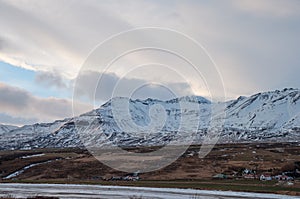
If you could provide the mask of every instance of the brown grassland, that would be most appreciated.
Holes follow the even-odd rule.
[[[198,158],[199,146],[190,146],[186,152],[173,163],[159,170],[147,173],[140,173],[140,181],[117,181],[107,180],[114,176],[122,177],[129,174],[112,169],[95,159],[88,151],[76,148],[64,149],[40,149],[25,151],[0,151],[0,175],[2,183],[14,182],[43,183],[76,183],[131,186],[184,188],[224,190],[246,191],[300,195],[300,178],[296,177],[293,181],[293,185],[289,185],[285,182],[279,182],[275,180],[269,181],[261,181],[258,179],[247,179],[243,178],[243,170],[248,169],[256,172],[257,175],[264,174],[276,175],[287,171],[297,173],[300,169],[300,145],[297,143],[255,143],[249,144],[245,143],[243,144],[222,144],[216,145],[210,153],[204,158]],[[3,180],[4,177],[31,164],[49,161],[54,159],[54,161],[38,165],[28,169],[19,175],[11,179]],[[126,149],[138,152],[144,152],[157,149],[154,147],[150,148],[144,148]],[[212,179],[213,176],[221,173],[227,175],[227,179]],[[42,153],[46,155],[27,158],[20,157]]]

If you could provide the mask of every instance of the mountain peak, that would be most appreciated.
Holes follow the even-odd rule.
[[[172,99],[165,102],[168,103],[179,103],[180,101],[189,102],[201,104],[211,104],[211,101],[210,101],[203,97],[199,96],[183,96],[183,97]]]

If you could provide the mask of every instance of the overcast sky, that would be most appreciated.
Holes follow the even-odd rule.
[[[0,6],[0,123],[21,125],[37,122],[45,122],[72,116],[72,100],[74,85],[78,73],[89,55],[97,45],[113,35],[136,28],[149,27],[159,27],[176,31],[191,37],[203,46],[216,64],[216,68],[223,84],[226,99],[233,99],[241,95],[250,95],[257,92],[281,89],[288,87],[300,88],[300,46],[300,0],[233,0],[219,1],[215,0],[207,1],[141,1],[91,1],[65,1],[61,0],[27,1],[8,1],[2,0]],[[135,97],[140,98],[155,97],[164,99],[172,96],[170,90],[175,91],[177,95],[186,95],[195,94],[216,100],[216,95],[210,96],[211,92],[218,93],[222,91],[218,88],[204,83],[217,81],[215,76],[211,75],[216,71],[204,73],[204,78],[198,81],[191,70],[190,75],[181,73],[172,75],[172,71],[178,72],[179,67],[189,68],[178,60],[162,52],[143,52],[144,54],[137,52],[127,56],[126,59],[120,60],[108,71],[84,71],[77,91],[88,99],[94,97],[102,103],[110,98],[113,86],[117,81],[122,85],[120,93],[126,93],[128,88],[136,88]],[[107,83],[102,86],[102,90],[92,96],[86,90],[93,89],[92,82],[97,82],[100,74]],[[84,112],[90,108],[89,100],[82,100],[76,99],[75,103],[81,105],[78,111]],[[173,43],[182,46],[182,52],[194,53],[196,57],[198,52],[189,48],[175,39],[169,39]],[[139,72],[131,71],[131,66],[145,64]],[[151,58],[156,63],[168,64],[168,67],[151,66]],[[123,41],[118,45],[125,46],[132,40]],[[197,69],[202,70],[200,63]],[[135,85],[146,85],[140,88]],[[148,84],[154,82],[159,84]]]

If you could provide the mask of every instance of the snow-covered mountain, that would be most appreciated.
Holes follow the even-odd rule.
[[[9,125],[0,124],[0,136],[2,133],[6,133],[10,131],[19,128],[17,126]]]
[[[281,91],[275,91],[260,93],[247,97],[239,97],[238,99],[220,103],[214,103],[202,97],[196,96],[188,96],[165,101],[153,99],[139,100],[133,100],[120,97],[112,99],[99,108],[74,118],[56,121],[52,123],[48,123],[29,125],[3,132],[0,141],[0,149],[24,149],[52,147],[76,147],[85,145],[89,147],[107,146],[114,145],[132,146],[141,145],[164,145],[171,142],[175,144],[181,144],[190,141],[191,135],[193,135],[193,142],[201,144],[204,136],[208,135],[213,131],[218,131],[220,134],[219,142],[236,142],[299,141],[300,129],[300,89],[285,89]],[[214,128],[217,123],[219,128]]]

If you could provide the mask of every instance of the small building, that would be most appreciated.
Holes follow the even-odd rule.
[[[266,174],[262,174],[260,177],[260,180],[263,181],[271,181],[272,180],[272,176]]]
[[[223,174],[217,174],[212,177],[215,179],[227,179],[227,175]]]
[[[253,174],[252,170],[248,169],[244,169],[243,172],[243,174]]]
[[[136,181],[140,180],[139,176],[125,176],[123,179],[123,180],[128,181]]]
[[[117,176],[113,176],[113,178],[112,176],[110,180],[115,181],[122,180],[122,177]]]
[[[293,177],[292,177],[285,175],[278,175],[274,177],[276,180],[286,181],[290,181],[293,180]]]

